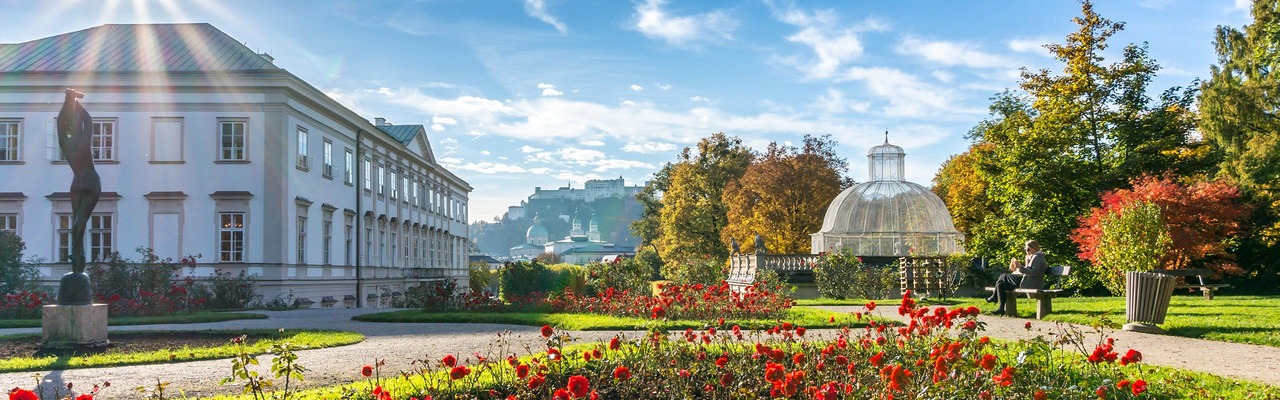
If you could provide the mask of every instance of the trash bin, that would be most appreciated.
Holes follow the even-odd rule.
[[[1173,290],[1176,282],[1175,276],[1151,272],[1126,272],[1126,311],[1127,323],[1122,329],[1130,331],[1162,334],[1166,332],[1155,325],[1164,323]]]

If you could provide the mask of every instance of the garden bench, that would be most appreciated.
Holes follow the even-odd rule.
[[[1197,288],[1201,290],[1206,300],[1212,300],[1216,291],[1221,288],[1230,287],[1230,284],[1211,284],[1205,283],[1204,276],[1213,274],[1211,270],[1203,269],[1177,269],[1173,270],[1155,270],[1154,272],[1173,276],[1184,277],[1186,283],[1175,285],[1175,289],[1188,289]],[[1190,279],[1193,275],[1196,279],[1195,283]]]
[[[1060,279],[1053,289],[1037,289],[1023,288],[1015,289],[1012,293],[1019,294],[1025,294],[1029,298],[1033,298],[1037,300],[1037,304],[1036,319],[1041,319],[1052,312],[1052,299],[1056,297],[1064,291],[1060,287]],[[1046,273],[1046,277],[1054,276],[1059,277],[1064,277],[1069,275],[1071,267],[1067,266],[1053,266],[1048,269]],[[1006,302],[1004,311],[1005,315],[1016,317],[1018,315],[1016,307],[1016,298],[1012,298]],[[995,287],[986,287],[985,290],[995,292]]]

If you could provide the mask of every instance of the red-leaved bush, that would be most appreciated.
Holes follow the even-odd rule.
[[[1241,202],[1238,188],[1225,181],[1198,182],[1186,187],[1169,177],[1142,176],[1131,180],[1132,188],[1105,192],[1101,198],[1101,206],[1093,208],[1089,214],[1079,219],[1079,227],[1074,231],[1073,239],[1080,247],[1079,259],[1096,263],[1097,251],[1102,234],[1103,221],[1111,214],[1119,214],[1139,203],[1151,202],[1160,208],[1171,240],[1171,249],[1161,263],[1165,269],[1175,269],[1199,266],[1230,274],[1237,274],[1243,271],[1234,263],[1234,257],[1227,250],[1243,230],[1243,220],[1251,211],[1249,206]]]

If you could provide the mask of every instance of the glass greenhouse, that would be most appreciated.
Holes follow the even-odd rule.
[[[951,216],[941,199],[926,187],[904,180],[904,163],[905,153],[902,148],[888,143],[887,134],[885,144],[873,147],[869,152],[869,181],[847,188],[833,200],[826,213],[821,230],[812,235],[812,254],[850,247],[857,255],[866,257],[943,256],[963,252],[964,235],[955,229]]]

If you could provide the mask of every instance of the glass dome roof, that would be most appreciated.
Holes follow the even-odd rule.
[[[951,216],[940,198],[927,188],[903,179],[905,153],[902,148],[888,143],[886,134],[886,142],[882,145],[874,147],[868,152],[869,166],[869,180],[845,190],[830,203],[820,231],[812,235],[812,253],[819,253],[845,247],[851,248],[860,256],[879,257],[947,255],[962,252],[963,235],[955,229]]]

